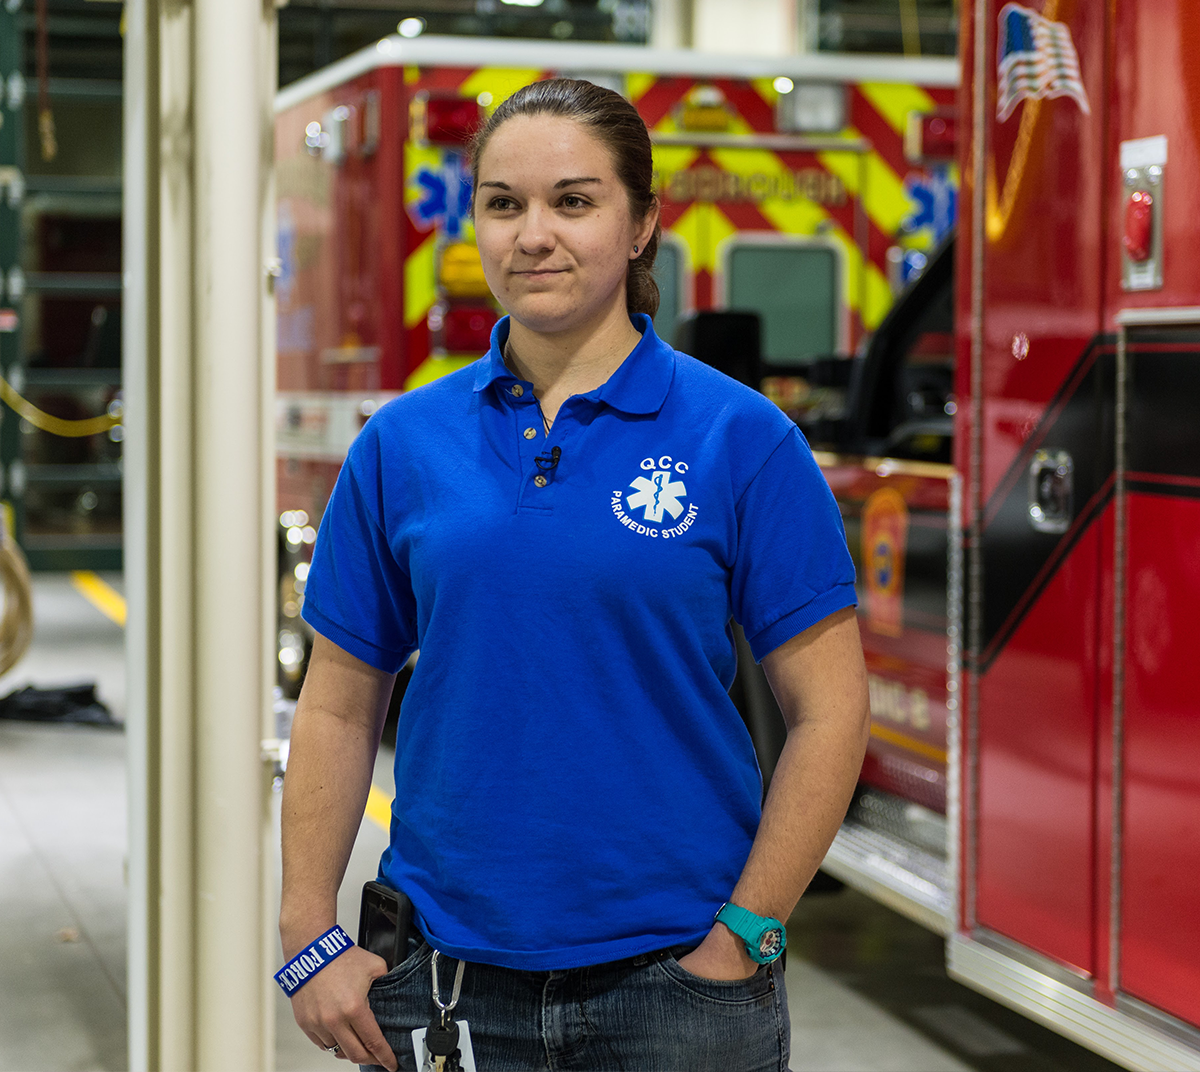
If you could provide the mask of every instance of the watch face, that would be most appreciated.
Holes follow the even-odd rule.
[[[765,958],[774,958],[781,952],[783,931],[777,928],[773,928],[763,932],[760,939],[759,952]]]

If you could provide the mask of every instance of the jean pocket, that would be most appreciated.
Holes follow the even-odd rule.
[[[375,979],[370,986],[372,991],[380,990],[398,985],[409,978],[432,958],[433,949],[418,932],[409,942],[408,954],[402,962],[383,975]]]
[[[675,984],[695,995],[712,1001],[730,1004],[746,1004],[758,1002],[770,995],[774,988],[773,965],[760,965],[755,973],[747,978],[731,980],[714,980],[693,974],[679,964],[674,953],[665,952],[657,963],[662,973]]]

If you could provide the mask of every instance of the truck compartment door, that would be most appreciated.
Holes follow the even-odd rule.
[[[1078,978],[1095,972],[1096,879],[1094,866],[1097,723],[1100,700],[1100,600],[1106,509],[1111,502],[1112,440],[1107,418],[1112,379],[1112,347],[1101,338],[1102,206],[1100,184],[1081,179],[1105,171],[1105,7],[1093,5],[1049,5],[1045,10],[990,0],[980,26],[988,84],[969,98],[984,111],[988,137],[969,182],[984,232],[970,239],[983,245],[980,379],[960,390],[959,406],[978,416],[977,501],[982,515],[972,640],[976,646],[969,685],[974,754],[963,766],[978,773],[968,791],[965,922],[967,931],[1006,938],[1052,959]],[[1078,75],[1055,83],[1055,93],[1043,92],[1019,74],[1035,32],[1048,34],[1077,61]],[[959,324],[969,325],[972,274],[959,273]]]
[[[1124,776],[1118,902],[1119,938],[1118,989],[1194,1024],[1200,1024],[1200,915],[1197,911],[1197,877],[1200,873],[1200,713],[1194,676],[1200,584],[1197,536],[1200,531],[1200,325],[1130,330],[1126,347],[1128,432],[1126,438],[1123,669],[1115,745],[1120,749]]]

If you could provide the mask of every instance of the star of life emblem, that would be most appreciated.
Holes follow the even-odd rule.
[[[644,474],[636,477],[628,484],[629,491],[613,490],[610,504],[614,515],[622,525],[638,535],[666,539],[682,536],[695,522],[698,512],[696,504],[688,501],[687,486],[681,477],[689,471],[686,462],[675,462],[668,454],[658,458],[647,458],[640,463]]]
[[[662,523],[664,511],[673,519],[679,518],[684,509],[680,499],[686,495],[686,485],[681,481],[672,479],[671,470],[655,470],[649,477],[639,476],[631,482],[630,487],[636,489],[635,493],[627,496],[626,503],[631,510],[644,509],[644,520]]]

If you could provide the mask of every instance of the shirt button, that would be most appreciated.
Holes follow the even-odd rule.
[[[537,431],[535,427],[528,427],[524,432],[524,437],[528,440],[532,440],[537,435]]]
[[[523,386],[519,384],[514,384],[510,390],[513,397],[519,398],[523,396],[524,392]]]
[[[546,487],[548,482],[546,477],[542,475],[539,475],[534,478],[534,483],[538,488],[542,488]]]

